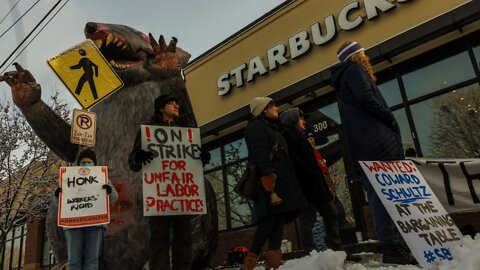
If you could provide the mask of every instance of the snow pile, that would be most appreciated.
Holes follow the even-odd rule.
[[[337,252],[330,250],[320,252],[312,251],[309,256],[297,259],[287,261],[279,270],[394,270],[417,270],[422,269],[416,266],[378,266],[371,268],[358,263],[354,264],[344,264],[346,256],[345,252],[339,251]],[[452,253],[454,260],[450,261],[437,262],[428,269],[433,270],[480,270],[480,234],[477,234],[473,240],[470,236],[465,236],[462,240],[462,245],[453,248]],[[265,269],[257,267],[256,269]]]

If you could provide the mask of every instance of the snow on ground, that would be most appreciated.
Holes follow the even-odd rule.
[[[418,266],[383,266],[377,262],[363,262],[363,264],[355,263],[349,263],[345,264],[345,260],[346,254],[343,252],[337,252],[330,250],[320,252],[313,251],[310,255],[302,258],[290,260],[285,263],[279,270],[368,270],[372,269],[379,270],[416,270],[423,269]],[[462,240],[462,245],[453,248],[452,253],[454,260],[439,262],[426,269],[433,270],[480,270],[480,234],[477,234],[473,240],[470,236],[465,236]],[[256,267],[255,270],[263,270],[264,266],[260,267]]]

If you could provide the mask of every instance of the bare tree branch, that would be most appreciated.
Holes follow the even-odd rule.
[[[24,223],[28,220],[45,217],[54,190],[57,185],[57,175],[59,160],[35,134],[24,117],[11,102],[0,103],[0,255],[2,252],[7,234],[15,227]],[[51,99],[54,110],[61,116],[67,119],[69,115],[66,104],[59,101],[57,93]]]

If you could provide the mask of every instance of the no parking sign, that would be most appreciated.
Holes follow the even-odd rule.
[[[96,138],[96,113],[82,110],[74,109],[73,112],[71,134],[71,143],[89,146],[94,146]]]

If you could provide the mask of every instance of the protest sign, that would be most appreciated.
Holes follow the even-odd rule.
[[[58,226],[65,227],[81,227],[104,224],[108,224],[110,220],[109,206],[108,197],[105,189],[102,188],[103,185],[108,183],[108,171],[106,166],[90,166],[88,167],[60,167],[60,185],[62,192],[59,199]]]
[[[451,247],[460,244],[460,239],[462,235],[452,219],[441,204],[413,162],[409,160],[403,160],[399,161],[361,161],[359,162],[379,197],[417,260],[422,267],[427,267],[433,262],[437,260],[452,260]]]
[[[203,167],[200,158],[200,130],[195,128],[167,127],[161,126],[141,125],[142,143],[142,149],[153,152],[154,156],[153,161],[143,167],[142,176],[143,182],[144,216],[164,216],[177,215],[204,214],[207,212],[206,208],[204,182],[203,177]]]

